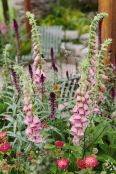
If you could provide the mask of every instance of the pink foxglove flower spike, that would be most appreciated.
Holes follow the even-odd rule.
[[[23,111],[25,112],[26,116],[24,122],[27,126],[26,130],[25,131],[27,136],[29,140],[37,144],[42,143],[43,141],[42,137],[40,133],[41,129],[41,123],[38,117],[34,116],[32,110],[32,105],[30,99],[30,97],[29,97],[27,92],[25,88],[24,95],[24,106]]]

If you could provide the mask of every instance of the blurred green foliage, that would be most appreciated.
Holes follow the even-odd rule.
[[[58,4],[61,6],[68,7],[69,9],[69,7],[73,9],[79,9],[83,11],[84,12],[97,11],[98,3],[98,1],[96,0],[67,0],[69,1],[65,0],[58,0]]]
[[[52,11],[52,13],[43,19],[42,18],[40,22],[38,23],[41,25],[62,25],[63,27],[63,29],[76,30],[78,30],[80,34],[82,34],[88,32],[89,30],[90,19],[85,16],[85,14],[78,9],[79,10],[76,10],[59,6],[55,6]]]

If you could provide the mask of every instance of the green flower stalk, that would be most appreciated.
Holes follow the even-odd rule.
[[[33,51],[33,56],[34,60],[33,67],[33,79],[35,83],[35,84],[39,86],[41,83],[43,86],[43,83],[46,78],[45,74],[42,69],[43,61],[42,57],[42,53],[40,43],[40,36],[36,22],[35,18],[33,14],[29,12],[26,13],[26,14],[29,19],[30,24],[32,27],[31,31],[32,35]]]
[[[96,40],[96,34],[98,27],[99,22],[105,17],[109,15],[106,13],[99,13],[101,14],[97,14],[97,16],[95,16],[90,26],[90,32],[89,41],[88,50],[89,48],[88,55],[88,59],[91,59],[94,53],[94,51]]]
[[[86,81],[84,82],[86,83],[88,77],[90,65],[91,65],[91,60],[93,57],[94,55],[95,57],[96,51],[95,53],[96,47],[96,34],[98,27],[99,22],[102,20],[103,20],[104,16],[105,17],[109,15],[106,13],[101,13],[96,16],[94,18],[90,26],[90,33],[89,38],[88,49],[88,53],[87,58],[82,61],[81,66],[81,73],[82,81]]]
[[[24,122],[27,127],[25,131],[25,133],[28,138],[28,140],[36,144],[39,144],[43,142],[43,139],[40,132],[41,130],[41,122],[39,118],[33,114],[32,103],[32,96],[33,92],[32,87],[31,80],[25,73],[23,69],[23,68],[16,66],[15,65],[15,69],[20,75],[20,77],[22,81],[24,97],[24,105],[23,110],[26,116],[25,117]]]
[[[103,81],[106,77],[104,74],[104,70],[105,66],[103,61],[104,55],[105,51],[106,53],[107,48],[111,43],[111,39],[106,40],[101,46],[100,48],[96,47],[96,34],[98,27],[98,23],[108,14],[104,13],[101,13],[96,16],[93,21],[90,27],[90,35],[88,49],[88,55],[86,59],[82,62],[81,67],[81,77],[79,87],[77,90],[76,95],[76,104],[73,110],[73,114],[71,118],[70,117],[70,122],[72,126],[71,129],[71,133],[73,136],[73,143],[78,145],[80,141],[84,136],[85,131],[88,125],[88,117],[91,115],[98,114],[100,111],[100,107],[99,109],[98,102],[102,99],[99,97],[103,96],[104,98],[104,92],[103,90],[104,86]]]
[[[7,44],[3,50],[3,56],[2,54],[3,58],[3,71],[2,69],[3,76],[5,79],[5,83],[7,84],[10,78],[9,73],[10,59],[10,49],[11,49],[9,44]]]
[[[40,34],[38,30],[38,26],[37,26],[34,14],[33,14],[29,12],[27,12],[26,14],[27,18],[28,16],[29,22],[32,28],[31,31],[32,37],[31,35],[32,39],[33,47],[36,46],[36,51],[39,58],[39,65],[41,70],[42,66],[42,54],[40,40]]]
[[[8,72],[9,68],[9,59],[10,55],[9,50],[10,48],[8,44],[7,44],[4,49],[3,52],[3,66],[4,72]]]
[[[107,41],[106,39],[102,45],[101,44],[101,49],[99,51],[97,55],[97,66],[96,70],[97,68],[96,73],[96,82],[95,86],[96,88],[100,88],[100,84],[101,86],[103,84],[103,80],[107,79],[107,76],[106,78],[104,74],[105,72],[105,68],[104,59],[104,55],[107,50],[108,46],[112,43],[112,39],[107,39]]]

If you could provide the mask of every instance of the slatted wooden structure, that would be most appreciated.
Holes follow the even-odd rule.
[[[40,38],[41,42],[42,52],[44,56],[46,59],[50,59],[50,51],[52,47],[53,49],[56,57],[58,57],[59,56],[61,43],[62,37],[62,26],[42,26],[40,27],[39,28]]]
[[[74,99],[75,95],[75,92],[79,85],[78,84],[80,77],[80,75],[76,76],[78,77],[74,77],[66,80],[60,81],[59,80],[60,92],[60,98],[61,98],[63,102],[67,102],[72,99]]]

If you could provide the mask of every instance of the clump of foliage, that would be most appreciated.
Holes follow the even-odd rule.
[[[85,12],[96,11],[97,11],[97,7],[98,3],[97,0],[92,1],[94,0],[71,0],[67,2],[67,0],[58,0],[60,5],[66,7],[71,7],[73,9],[78,9],[78,8]]]
[[[83,13],[79,10],[77,10],[73,9],[73,10],[69,8],[65,8],[61,6],[55,6],[53,9],[52,13],[40,21],[40,24],[43,25],[59,25],[63,26],[64,29],[74,30],[78,30],[80,34],[81,34],[85,33],[89,31],[89,27],[90,21],[85,15],[84,13]]]

